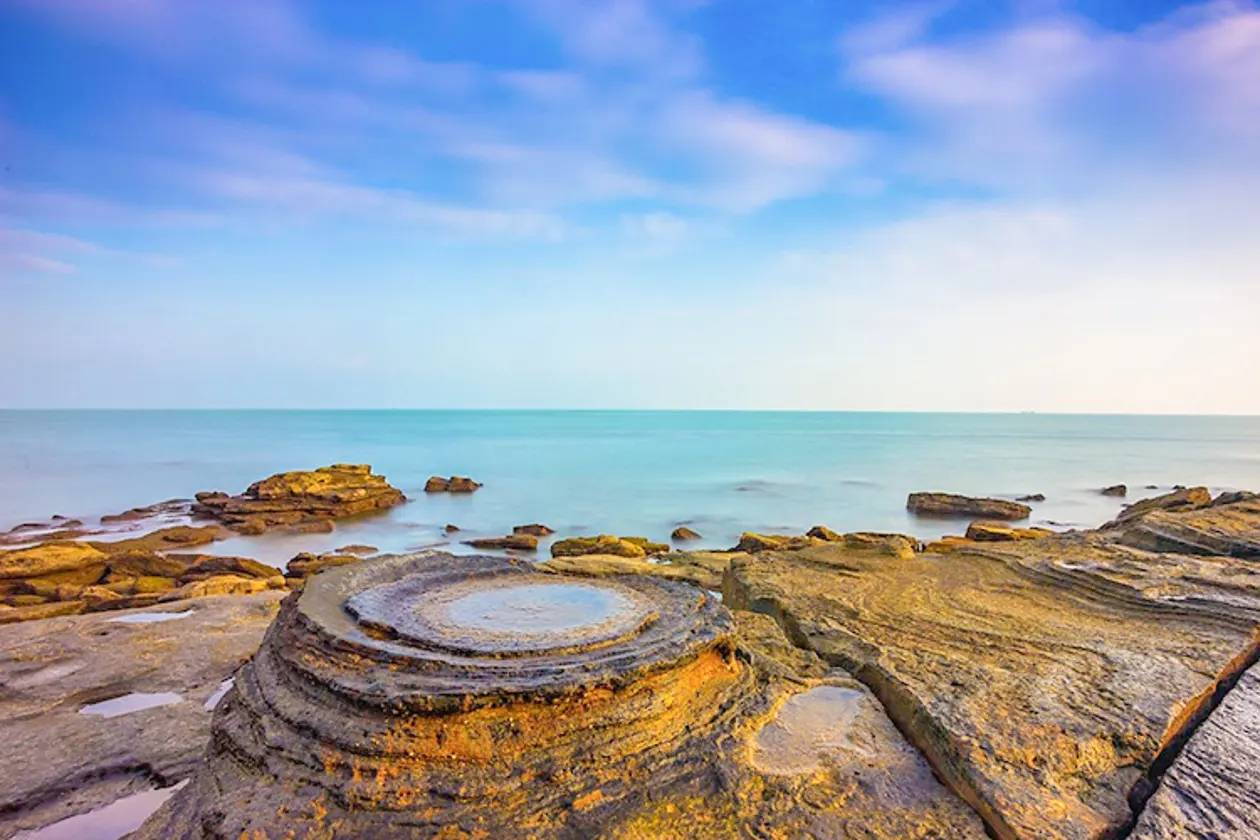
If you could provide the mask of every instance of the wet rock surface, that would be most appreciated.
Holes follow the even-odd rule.
[[[757,836],[984,837],[980,821],[933,777],[924,760],[902,740],[866,689],[787,641],[772,620],[748,613],[737,620],[710,595],[687,584],[641,575],[589,577],[541,573],[519,560],[431,555],[370,560],[312,577],[302,594],[287,600],[255,659],[242,669],[216,715],[204,766],[140,831],[137,837],[338,836],[407,837],[727,837],[747,831]],[[843,715],[825,711],[839,698]]]
[[[385,509],[405,501],[404,495],[381,476],[373,474],[369,465],[338,464],[312,470],[280,473],[252,484],[244,493],[234,496],[219,492],[197,493],[193,514],[218,520],[233,530],[248,534],[259,534],[275,528],[301,529],[311,527],[331,530],[333,520]]]
[[[670,546],[660,543],[654,543],[643,537],[620,537],[613,535],[600,535],[589,537],[571,537],[556,541],[551,547],[551,553],[553,557],[589,555],[610,555],[633,558],[639,558],[654,554],[669,552]]]
[[[94,810],[130,793],[171,784],[190,775],[199,764],[209,732],[210,713],[203,704],[233,672],[254,653],[283,593],[265,592],[258,595],[176,602],[155,608],[50,619],[0,627],[0,743],[4,744],[0,773],[0,836],[45,825],[69,816]],[[80,713],[82,707],[134,694],[175,694],[182,700],[111,717]]]
[[[955,494],[932,492],[910,493],[907,502],[907,509],[916,515],[931,517],[974,517],[1003,520],[1020,520],[1030,517],[1031,509],[1027,504],[1000,499],[964,496]]]
[[[1117,836],[1129,825],[1172,747],[1210,710],[1213,697],[1259,653],[1260,579],[1252,565],[1229,557],[1188,558],[1144,552],[1115,543],[1110,536],[1093,533],[1048,537],[1033,541],[967,545],[947,555],[924,554],[896,564],[871,553],[830,546],[734,558],[723,586],[726,604],[775,616],[793,640],[864,682],[954,791],[969,801],[997,837],[1087,838]]]

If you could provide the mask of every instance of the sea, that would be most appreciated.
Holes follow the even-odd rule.
[[[894,531],[928,538],[965,531],[966,521],[918,518],[905,511],[907,493],[941,491],[1011,499],[1040,493],[1029,523],[1059,529],[1094,527],[1114,516],[1124,504],[1183,485],[1260,490],[1260,417],[840,412],[479,410],[6,411],[0,411],[0,530],[57,514],[93,523],[102,515],[211,489],[236,493],[269,474],[336,463],[367,463],[405,493],[410,501],[387,512],[342,522],[333,533],[230,538],[201,550],[249,556],[280,566],[299,551],[329,551],[348,544],[369,544],[386,553],[440,548],[465,553],[462,539],[508,534],[516,524],[544,523],[563,536],[608,533],[667,540],[673,528],[683,524],[703,535],[693,548],[729,548],[743,531],[798,534],[818,523],[839,531]],[[422,489],[429,475],[468,475],[485,485],[473,495],[427,494]],[[1100,487],[1126,483],[1128,497],[1103,496]],[[462,529],[448,536],[447,523]]]

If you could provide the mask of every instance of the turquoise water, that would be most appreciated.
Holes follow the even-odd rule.
[[[705,535],[699,546],[729,547],[743,530],[798,532],[820,522],[838,530],[896,530],[928,537],[960,530],[960,523],[913,519],[904,510],[906,493],[926,489],[1008,497],[1039,492],[1046,495],[1030,521],[1063,527],[1096,525],[1114,515],[1123,501],[1098,495],[1097,487],[1123,482],[1130,486],[1129,501],[1175,484],[1202,483],[1215,489],[1260,488],[1260,417],[913,414],[909,413],[450,411],[0,411],[0,529],[57,514],[88,518],[211,488],[239,492],[254,480],[278,471],[341,462],[370,462],[413,500],[387,514],[343,525],[334,534],[228,540],[213,549],[282,563],[298,550],[325,550],[356,541],[396,552],[440,543],[448,521],[465,529],[460,538],[507,533],[517,523],[544,522],[563,535],[606,532],[664,538],[682,522]],[[474,495],[426,495],[420,490],[429,474],[469,474],[486,485]]]

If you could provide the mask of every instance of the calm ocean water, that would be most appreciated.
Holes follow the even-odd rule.
[[[517,524],[539,521],[567,534],[611,532],[664,539],[681,522],[704,534],[704,546],[730,547],[742,530],[798,532],[820,522],[838,530],[895,530],[929,537],[961,531],[962,523],[914,519],[903,508],[908,491],[933,490],[1011,497],[1040,491],[1048,498],[1034,507],[1033,524],[1095,526],[1115,514],[1123,501],[1098,495],[1097,487],[1122,482],[1130,485],[1129,501],[1178,484],[1205,484],[1218,489],[1260,488],[1260,417],[997,415],[876,413],[534,411],[0,411],[0,529],[59,513],[85,519],[211,488],[237,492],[269,473],[339,462],[368,462],[411,497],[411,502],[385,514],[341,526],[334,534],[232,539],[215,545],[218,552],[247,554],[281,564],[299,550],[325,550],[356,541],[396,552],[441,542],[448,521],[466,529],[460,537],[504,534]],[[429,474],[469,474],[486,485],[472,496],[426,495],[420,490]]]

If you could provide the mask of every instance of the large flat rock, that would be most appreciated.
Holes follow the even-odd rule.
[[[996,835],[1005,838],[1088,838],[1116,836],[1133,821],[1130,798],[1139,803],[1150,790],[1149,772],[1208,707],[1220,682],[1232,678],[1256,656],[1260,584],[1247,562],[1229,558],[1177,558],[1114,545],[1095,535],[1072,535],[941,555],[923,554],[907,561],[833,546],[734,558],[723,585],[726,604],[776,616],[794,641],[855,675],[875,693],[889,713],[952,788],[974,805]]]
[[[1147,803],[1130,840],[1250,840],[1260,836],[1260,665],[1246,671],[1221,704],[1197,730],[1163,778],[1158,789]]]
[[[0,742],[4,748],[0,765],[0,838],[88,811],[136,791],[169,785],[190,775],[201,759],[210,728],[207,701],[256,649],[284,593],[266,592],[255,595],[198,599],[162,604],[159,609],[180,617],[164,621],[134,622],[153,613],[135,610],[55,618],[0,627]],[[83,706],[131,694],[179,694],[179,701],[112,717],[80,713]]]

